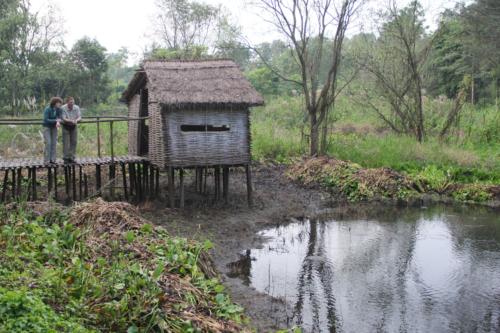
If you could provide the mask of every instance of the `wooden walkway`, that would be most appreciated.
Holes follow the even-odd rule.
[[[78,166],[83,166],[108,165],[116,163],[141,163],[147,161],[146,158],[138,156],[125,156],[111,157],[107,156],[105,157],[87,157],[77,158],[75,163],[64,164],[63,160],[58,159],[55,164],[47,164],[40,158],[30,158],[8,159],[9,160],[0,159],[0,171],[22,168],[49,168],[69,166],[75,165]]]
[[[138,202],[158,196],[160,170],[149,162],[148,158],[137,156],[107,156],[103,157],[78,157],[74,163],[64,163],[61,159],[51,164],[44,163],[43,159],[35,158],[0,159],[0,172],[3,176],[0,180],[0,202],[14,201],[19,199],[32,201],[51,198],[57,201],[79,201],[98,196],[105,196],[113,200],[117,199]]]

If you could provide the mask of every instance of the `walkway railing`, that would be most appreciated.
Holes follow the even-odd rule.
[[[138,118],[123,116],[87,116],[83,117],[79,124],[97,124],[97,153],[99,158],[103,157],[102,156],[101,151],[101,123],[109,123],[110,139],[110,156],[113,161],[115,156],[114,151],[114,139],[113,124],[116,122],[122,122],[141,121],[149,119],[149,117],[136,117]],[[43,121],[39,118],[0,118],[0,126],[4,125],[38,125],[43,126]]]
[[[32,157],[28,158],[0,159],[0,169],[3,173],[3,183],[0,176],[0,202],[24,198],[28,200],[38,200],[37,189],[46,188],[47,196],[57,200],[68,200],[72,201],[83,200],[95,196],[103,195],[104,189],[109,188],[109,198],[116,198],[115,189],[121,189],[119,197],[127,200],[140,201],[157,196],[159,191],[159,169],[151,164],[146,158],[138,156],[115,156],[113,124],[117,122],[146,121],[148,117],[133,118],[124,116],[93,116],[89,117],[83,117],[79,124],[97,124],[97,151],[98,157],[80,157],[73,163],[66,164],[59,161],[53,164],[45,164],[41,158]],[[42,126],[42,120],[38,118],[17,118],[9,119],[0,117],[0,126]],[[101,145],[101,123],[109,123],[110,156],[102,156]],[[64,184],[65,197],[58,196],[58,179]],[[105,176],[101,168],[109,165],[108,182],[103,182]],[[95,167],[94,185],[90,179],[89,168]],[[41,170],[46,182],[40,182],[40,177],[37,177],[37,170]],[[116,183],[119,178],[120,172],[123,183],[118,187]],[[89,191],[92,184],[95,188],[94,194]],[[64,179],[61,173],[57,174],[60,169],[64,172]],[[27,188],[26,193],[22,194],[22,188]]]

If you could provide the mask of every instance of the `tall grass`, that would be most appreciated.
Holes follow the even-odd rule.
[[[390,167],[397,170],[415,173],[430,165],[434,165],[440,169],[453,174],[457,180],[472,181],[483,181],[500,183],[500,116],[494,107],[478,107],[466,106],[459,123],[448,138],[443,141],[437,139],[438,130],[449,107],[449,102],[427,101],[426,108],[429,132],[425,142],[419,143],[412,137],[394,134],[370,112],[352,103],[347,97],[343,96],[338,99],[330,120],[330,134],[327,152],[330,156],[355,162],[366,167]],[[286,161],[308,152],[307,134],[308,129],[303,110],[303,104],[300,97],[276,97],[267,99],[267,105],[253,110],[252,119],[253,147],[253,157],[258,160],[267,159]]]

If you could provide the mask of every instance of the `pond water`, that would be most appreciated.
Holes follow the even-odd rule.
[[[261,231],[266,240],[262,248],[247,250],[233,267],[239,267],[238,274],[244,281],[259,291],[283,300],[282,316],[287,316],[291,326],[297,325],[307,332],[500,332],[500,217],[498,212],[468,208],[433,207],[395,210],[382,214],[377,214],[376,218],[352,219],[301,220],[288,225]]]

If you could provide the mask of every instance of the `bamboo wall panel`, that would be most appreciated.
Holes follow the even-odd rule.
[[[138,131],[139,121],[128,122],[128,155],[138,155]],[[133,96],[129,103],[128,108],[128,116],[134,118],[139,117],[140,105],[140,95],[138,94]]]
[[[166,165],[175,167],[190,166],[227,165],[245,164],[250,162],[249,133],[249,126],[248,109],[217,109],[213,107],[209,109],[196,108],[190,109],[166,109],[162,112],[163,128],[163,135],[166,143],[164,155]],[[181,125],[196,125],[229,126],[230,130],[217,132],[206,131],[194,132],[185,132],[181,130]]]

